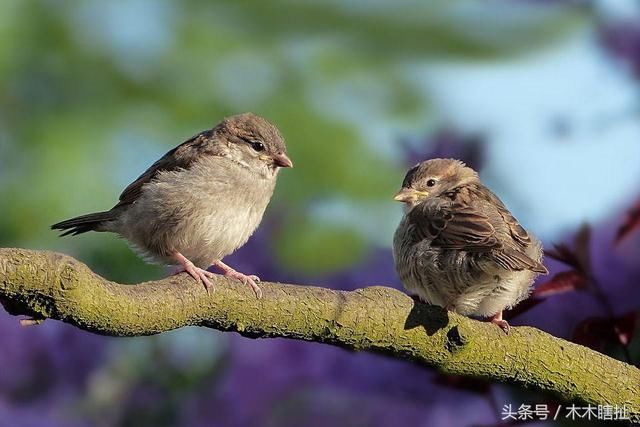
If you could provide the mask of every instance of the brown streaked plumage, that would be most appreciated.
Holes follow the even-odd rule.
[[[398,273],[405,286],[426,302],[442,306],[465,315],[492,316],[492,321],[508,332],[508,323],[502,319],[502,312],[528,296],[532,282],[538,274],[546,274],[547,270],[541,262],[542,250],[540,243],[523,228],[495,194],[481,183],[476,172],[459,161],[452,159],[432,159],[419,164],[407,172],[401,189],[394,199],[405,203],[405,214],[394,235],[394,257]]]
[[[251,113],[245,113],[227,118],[212,129],[200,133],[166,153],[123,191],[117,204],[109,211],[85,215],[55,224],[51,228],[64,231],[63,235],[75,235],[91,231],[114,232],[128,240],[134,248],[147,259],[159,263],[180,265],[182,269],[209,288],[212,275],[206,268],[213,264],[225,274],[250,284],[258,296],[262,293],[257,285],[257,276],[248,276],[236,271],[222,262],[222,258],[243,245],[258,226],[273,193],[279,168],[293,166],[287,155],[284,140],[275,126],[264,119]]]

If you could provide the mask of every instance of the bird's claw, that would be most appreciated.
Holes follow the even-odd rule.
[[[215,261],[213,265],[220,269],[224,276],[240,280],[244,284],[249,285],[253,290],[255,294],[258,299],[262,298],[262,292],[261,288],[256,284],[260,282],[260,277],[253,275],[248,275],[241,273],[219,260]]]
[[[250,286],[253,290],[255,294],[258,299],[262,298],[262,292],[261,288],[256,284],[260,282],[260,277],[253,275],[246,275],[242,273],[232,269],[224,271],[224,276],[234,278],[239,280],[243,283]]]
[[[213,290],[213,285],[209,279],[210,278],[214,278],[215,274],[203,269],[196,266],[190,260],[185,257],[179,252],[177,251],[173,253],[174,260],[177,260],[180,265],[173,274],[177,274],[182,272],[186,272],[192,276],[196,281],[202,283],[208,294],[212,288]]]
[[[506,320],[502,319],[491,319],[491,322],[499,327],[508,335],[510,331],[510,326],[508,322]]]
[[[198,282],[202,283],[207,291],[208,292],[214,289],[214,285],[212,283],[208,278],[214,278],[216,274],[195,266],[193,263],[189,262],[177,268],[173,275],[178,274],[184,272],[186,272],[194,278]]]

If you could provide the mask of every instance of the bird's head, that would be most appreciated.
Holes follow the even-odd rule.
[[[401,190],[395,194],[394,200],[404,203],[409,209],[414,206],[432,197],[438,197],[454,189],[459,186],[479,181],[477,173],[472,169],[468,167],[461,161],[454,159],[432,159],[419,163],[408,171],[404,179]]]
[[[268,171],[275,174],[279,168],[288,168],[293,167],[293,163],[288,157],[284,139],[276,127],[265,119],[252,113],[244,113],[226,118],[213,130],[216,136],[224,140],[227,144],[228,149],[225,155],[250,168]]]

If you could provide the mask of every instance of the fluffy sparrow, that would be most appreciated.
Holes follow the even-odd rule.
[[[179,266],[176,273],[185,271],[209,290],[213,274],[205,269],[211,265],[217,267],[224,275],[241,280],[252,287],[258,297],[262,296],[258,276],[242,274],[223,263],[222,259],[243,245],[257,228],[273,193],[279,169],[293,166],[287,154],[284,140],[277,128],[266,120],[251,113],[245,113],[227,118],[212,129],[201,132],[164,155],[124,190],[115,206],[108,211],[85,215],[55,224],[51,228],[64,231],[63,235],[76,235],[90,231],[113,232],[123,237],[148,261]]]
[[[396,269],[405,287],[416,294],[427,303],[438,305],[461,314],[488,317],[508,334],[509,325],[502,317],[503,310],[513,306],[528,296],[532,282],[539,273],[547,274],[547,269],[541,264],[542,248],[540,242],[523,228],[494,193],[481,183],[477,173],[460,161],[452,159],[433,159],[422,162],[409,170],[399,191],[393,199],[405,203],[405,213],[395,233],[393,246]]]

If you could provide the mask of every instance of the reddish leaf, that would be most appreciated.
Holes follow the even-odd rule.
[[[591,271],[591,227],[585,223],[581,227],[575,237],[574,240],[575,255],[581,267],[580,271]]]
[[[580,272],[586,272],[590,271],[591,265],[591,227],[587,224],[583,224],[575,235],[573,245],[574,250],[564,243],[554,245],[553,248],[545,251],[546,256],[561,262]]]
[[[640,200],[627,212],[625,219],[620,227],[618,228],[615,239],[615,244],[618,244],[634,230],[640,226]]]
[[[610,320],[606,318],[596,317],[588,317],[577,324],[575,328],[574,328],[572,340],[576,343],[583,345],[598,351],[601,351],[606,342],[611,342],[613,335],[613,329]]]
[[[620,343],[623,345],[628,345],[630,342],[635,332],[637,325],[638,316],[638,312],[630,312],[616,319],[615,320],[614,330]]]
[[[576,270],[580,271],[584,271],[582,264],[577,256],[572,249],[571,249],[565,244],[557,244],[552,246],[553,248],[545,251],[545,255],[550,258],[554,259],[574,268]]]
[[[590,317],[577,324],[573,334],[573,341],[599,351],[608,343],[614,343],[624,345],[628,345],[632,338],[636,327],[638,316],[638,312],[630,312],[614,319],[599,317]]]
[[[586,288],[587,283],[587,279],[582,271],[571,270],[562,272],[561,272],[553,276],[552,279],[537,286],[533,293],[534,296],[539,297],[546,297],[557,294]]]

